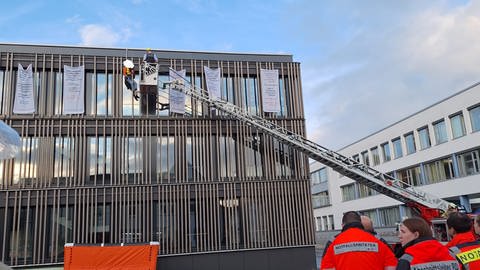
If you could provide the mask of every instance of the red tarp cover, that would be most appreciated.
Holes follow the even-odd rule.
[[[124,270],[129,269],[134,269],[155,270],[156,268],[157,256],[159,248],[158,244],[146,244],[142,245],[114,246],[64,246],[64,270],[91,269],[120,269]]]

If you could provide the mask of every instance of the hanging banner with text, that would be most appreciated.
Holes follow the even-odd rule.
[[[34,93],[33,88],[33,80],[32,63],[24,70],[22,65],[18,63],[18,68],[17,77],[15,97],[13,111],[13,113],[20,114],[29,114],[35,112]]]
[[[64,65],[64,72],[63,105],[63,114],[83,114],[85,110],[84,109],[84,66],[72,67]]]
[[[219,68],[215,69],[212,69],[206,66],[204,66],[204,70],[205,74],[206,82],[207,89],[210,96],[211,97],[215,99],[220,99],[221,97],[221,87],[220,70]]]
[[[262,94],[262,104],[264,112],[280,112],[279,86],[278,70],[272,70],[260,69],[261,88]]]
[[[170,112],[182,114],[186,113],[185,112],[185,94],[182,92],[178,90],[171,88],[170,89],[169,100],[170,106]],[[184,79],[186,75],[186,70],[184,69],[177,71],[170,69],[169,72],[170,81],[178,79],[183,80],[185,80]]]

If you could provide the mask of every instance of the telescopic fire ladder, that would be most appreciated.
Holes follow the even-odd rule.
[[[179,79],[164,83],[164,87],[168,87],[180,91],[198,101],[226,113],[233,118],[244,122],[260,131],[273,137],[285,144],[294,148],[304,153],[310,158],[330,167],[341,174],[383,194],[408,205],[419,205],[433,209],[437,209],[446,212],[451,208],[452,204],[440,198],[427,193],[409,184],[394,178],[391,176],[378,171],[349,157],[339,154],[286,129],[276,124],[257,116],[248,114],[244,109],[226,101],[209,96],[207,91],[198,87],[190,85],[187,80]]]

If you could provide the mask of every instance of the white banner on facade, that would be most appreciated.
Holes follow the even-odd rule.
[[[63,99],[63,114],[83,114],[85,110],[84,109],[84,66],[72,67],[64,65],[64,76]]]
[[[210,96],[211,97],[215,99],[220,99],[221,97],[221,82],[220,69],[218,68],[216,69],[212,69],[206,66],[204,66],[204,70],[206,79],[206,84],[208,92]]]
[[[264,112],[280,112],[280,104],[279,89],[279,85],[278,70],[271,70],[261,69],[260,72],[261,85],[262,95],[262,104]]]
[[[186,113],[185,112],[185,94],[182,92],[171,88],[170,91],[169,98],[170,108],[170,112],[182,114]],[[170,81],[171,80],[179,79],[184,80],[184,79],[186,75],[186,71],[187,70],[183,69],[179,71],[175,71],[170,69],[169,72]]]
[[[15,98],[14,102],[13,113],[20,114],[29,114],[35,112],[34,93],[33,88],[33,80],[32,63],[24,70],[22,65],[18,64],[17,80],[16,85]]]

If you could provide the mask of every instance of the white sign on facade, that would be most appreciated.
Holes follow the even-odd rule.
[[[204,70],[206,79],[206,84],[208,92],[211,97],[215,99],[220,99],[221,97],[221,81],[220,70],[219,68],[215,69],[212,69],[206,66],[204,66]]]
[[[64,65],[64,72],[63,105],[63,114],[83,114],[85,110],[84,109],[84,66],[72,67]]]
[[[261,85],[262,97],[262,104],[264,112],[280,112],[279,82],[278,70],[271,70],[261,69],[260,72]]]
[[[170,112],[182,114],[186,113],[185,112],[185,94],[182,92],[172,88],[170,88],[169,100],[170,106]],[[175,71],[170,69],[169,72],[169,76],[171,81],[177,79],[184,80],[184,79],[186,75],[186,71],[187,70],[183,69],[179,71]]]
[[[13,111],[13,113],[20,114],[29,114],[35,112],[34,94],[33,87],[33,73],[31,64],[24,70],[22,65],[18,63],[18,68],[17,77],[15,97]]]

